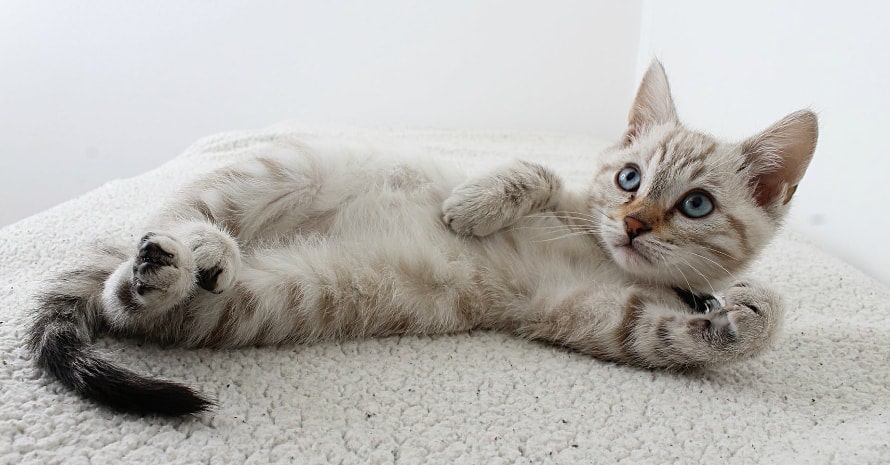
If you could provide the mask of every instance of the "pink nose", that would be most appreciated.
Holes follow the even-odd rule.
[[[645,232],[651,230],[648,224],[641,220],[637,218],[630,216],[624,217],[624,229],[631,241],[636,237]]]

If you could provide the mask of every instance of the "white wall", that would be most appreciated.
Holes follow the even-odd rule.
[[[890,201],[890,158],[885,140],[890,132],[890,30],[886,25],[890,12],[890,4],[883,2],[754,1],[738,2],[682,1],[644,1],[642,35],[638,66],[638,76],[655,54],[665,63],[681,118],[693,126],[735,139],[745,138],[793,110],[810,106],[820,114],[820,139],[814,160],[795,197],[790,225],[885,283],[890,284],[890,215],[887,208]]]
[[[576,132],[611,138],[620,132],[637,79],[653,54],[662,58],[670,75],[681,115],[691,124],[729,138],[743,138],[796,108],[811,106],[821,114],[822,134],[816,158],[797,195],[791,224],[834,252],[890,284],[890,248],[881,242],[887,238],[890,159],[884,152],[882,137],[889,126],[890,38],[884,23],[890,8],[879,2],[754,2],[562,0],[558,2],[457,0],[448,2],[376,1],[212,2],[125,2],[99,0],[88,2],[6,2],[0,20],[0,227],[116,178],[138,174],[170,159],[197,138],[217,131],[260,127],[288,118],[368,124]]]
[[[366,124],[572,132],[585,132],[611,138],[619,134],[633,91],[641,2],[563,0],[559,2],[458,0],[444,1],[245,1],[187,2],[179,1],[125,2],[106,0],[71,2],[37,0],[5,3],[0,18],[0,225],[4,225],[98,186],[109,179],[139,174],[174,156],[196,139],[217,131],[261,127],[286,118]]]

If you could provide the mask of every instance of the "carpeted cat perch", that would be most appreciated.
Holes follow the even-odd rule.
[[[219,400],[218,409],[194,418],[174,419],[116,414],[79,397],[37,371],[24,347],[26,312],[42,278],[76,263],[95,234],[137,241],[140,222],[168,193],[195,174],[303,137],[385,141],[417,149],[422,155],[455,161],[473,174],[514,157],[545,161],[572,182],[584,182],[587,162],[604,145],[589,138],[544,135],[306,128],[289,123],[263,131],[218,135],[202,139],[174,161],[136,178],[115,181],[69,202],[0,230],[0,405],[0,464],[173,463],[248,464],[281,463],[319,464],[696,463],[890,463],[890,290],[787,230],[779,236],[750,272],[775,285],[786,297],[788,309],[783,337],[773,349],[756,359],[716,369],[677,374],[618,366],[558,348],[485,331],[433,337],[404,337],[226,351],[166,349],[130,341],[100,340],[97,346],[128,367],[186,382]]]

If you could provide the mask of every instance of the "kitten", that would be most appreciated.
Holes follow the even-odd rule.
[[[526,338],[547,341],[605,360],[645,367],[681,368],[723,364],[760,353],[776,337],[783,313],[780,297],[762,285],[734,279],[774,235],[814,152],[817,136],[817,117],[810,111],[797,111],[743,143],[724,143],[679,123],[662,65],[655,60],[645,75],[631,109],[626,137],[595,160],[597,170],[587,192],[570,192],[553,172],[539,164],[521,161],[472,180],[426,161],[385,160],[361,153],[306,147],[253,159],[213,173],[183,191],[148,228],[136,247],[103,247],[91,262],[52,281],[41,296],[28,342],[39,366],[81,394],[119,410],[180,415],[210,408],[212,402],[186,386],[149,377],[118,366],[91,348],[90,338],[103,334],[139,338],[176,346],[225,348],[401,334],[449,333],[479,328],[502,330]],[[722,288],[722,300],[711,296]]]

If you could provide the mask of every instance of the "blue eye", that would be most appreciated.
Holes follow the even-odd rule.
[[[707,215],[713,211],[713,201],[707,194],[700,192],[694,192],[687,195],[681,202],[678,209],[686,216],[690,218],[700,218]]]
[[[636,191],[639,187],[641,180],[641,176],[638,170],[635,167],[629,166],[622,169],[618,174],[617,179],[617,183],[621,189],[630,192]]]

